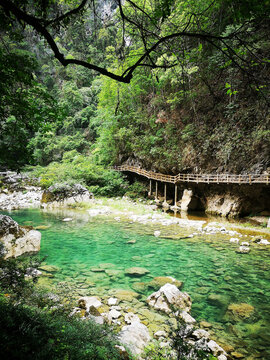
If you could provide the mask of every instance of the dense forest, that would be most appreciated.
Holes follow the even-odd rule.
[[[110,166],[123,163],[139,165],[147,169],[172,174],[179,172],[262,173],[269,168],[270,138],[269,121],[270,1],[188,0],[88,1],[31,1],[27,0],[9,1],[0,1],[1,28],[0,33],[0,125],[0,168],[20,170],[34,164],[36,174],[42,176],[42,182],[45,187],[60,179],[83,182],[97,192],[107,184],[102,194],[114,192],[122,182],[120,176],[107,171]]]
[[[259,182],[251,186],[251,174],[270,174],[270,0],[0,0],[0,194],[4,199],[4,215],[0,214],[0,359],[133,360],[135,357],[120,346],[119,337],[115,335],[121,314],[111,317],[114,322],[105,321],[106,311],[126,309],[125,324],[132,324],[129,301],[152,316],[140,324],[153,325],[153,314],[140,302],[148,291],[173,285],[190,306],[155,309],[169,311],[167,345],[157,342],[139,357],[147,360],[176,359],[269,359],[269,257],[264,246],[270,245],[270,233],[248,228],[246,236],[201,219],[192,231],[185,213],[183,220],[153,211],[158,209],[153,200],[136,202],[130,199],[146,195],[146,187],[134,177],[129,179],[111,168],[116,165],[133,165],[151,171],[167,174],[248,174],[246,184],[195,184],[183,189],[176,181],[167,188],[166,181],[158,199],[158,178],[154,187],[158,205],[171,203],[174,195],[174,211],[181,209],[177,205],[177,192],[187,196],[191,205],[189,209],[230,216],[262,215],[265,229],[269,226],[269,176],[262,186]],[[57,258],[68,268],[50,293],[42,287],[61,272],[59,267],[44,263],[47,255],[7,260],[3,237],[14,245],[33,229],[47,231],[47,245],[52,240]],[[46,212],[46,194],[60,202],[66,197],[73,195],[73,187],[86,194],[90,203],[104,206],[87,210],[88,228],[83,221],[60,214],[50,217]],[[206,338],[215,348],[202,347],[204,339],[201,335],[191,338],[196,321],[188,313],[191,310],[191,299],[187,293],[180,293],[183,281],[194,286],[195,314],[203,314],[200,319],[208,319],[205,310],[208,306],[215,326],[204,320],[201,328],[224,333],[229,355],[216,342]],[[98,295],[104,290],[102,301],[107,304],[99,314],[94,305],[81,307],[67,282],[77,280],[81,292],[78,296]],[[11,214],[20,220],[13,220],[8,216],[13,209],[34,207],[37,202],[45,210],[34,227],[34,216],[41,216],[37,211]],[[114,308],[120,298],[107,298],[109,286],[133,298]],[[103,215],[114,220],[103,224],[90,216]],[[82,212],[90,205],[75,201],[71,205]],[[20,207],[9,202],[18,189]],[[78,262],[71,263],[79,254],[96,263],[86,263],[78,256]],[[121,289],[129,278],[132,291]],[[118,256],[119,271],[110,255]],[[239,329],[235,324],[243,320],[247,326]],[[135,266],[138,262],[158,272]],[[104,316],[98,326],[91,320]],[[170,276],[179,270],[180,281]],[[3,173],[10,181],[5,189]],[[146,282],[133,282],[146,275]],[[120,216],[129,216],[122,225]],[[109,213],[107,204],[117,209]],[[100,199],[99,196],[114,197],[114,199]],[[253,256],[247,261],[251,247]],[[174,352],[166,353],[166,345]],[[152,328],[153,335],[161,329]]]

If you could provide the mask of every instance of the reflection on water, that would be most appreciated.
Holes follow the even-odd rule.
[[[72,285],[76,293],[85,295],[114,288],[139,290],[137,283],[147,283],[157,276],[172,276],[184,282],[183,290],[188,292],[193,300],[192,315],[198,320],[204,320],[211,323],[219,341],[226,342],[245,354],[247,359],[270,359],[270,262],[269,251],[264,247],[253,249],[250,254],[239,254],[235,252],[236,246],[230,243],[228,235],[219,234],[208,236],[200,234],[191,238],[185,238],[192,232],[175,225],[168,227],[145,225],[126,221],[118,222],[110,218],[89,217],[86,212],[50,211],[28,210],[24,211],[14,211],[12,215],[20,224],[43,225],[40,257],[47,256],[46,263],[60,268],[51,280],[55,283],[69,281]],[[235,313],[231,314],[227,311],[229,304],[251,304],[255,309],[250,313],[239,316]],[[151,272],[139,278],[125,276],[125,269],[135,266],[146,268]],[[140,284],[143,298],[154,290]],[[73,217],[73,222],[63,222],[63,217]],[[159,228],[162,237],[156,238],[153,234]]]

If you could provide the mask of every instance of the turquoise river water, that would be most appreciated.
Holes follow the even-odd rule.
[[[199,235],[192,238],[177,239],[173,238],[156,238],[153,234],[154,228],[142,224],[116,221],[112,218],[96,217],[92,218],[79,214],[69,222],[63,222],[63,214],[37,210],[12,211],[12,217],[22,225],[43,226],[40,257],[46,256],[46,265],[56,265],[59,269],[54,275],[51,283],[70,282],[76,293],[82,295],[93,294],[113,288],[134,289],[134,282],[149,282],[155,276],[172,276],[184,282],[183,291],[188,292],[193,300],[192,315],[199,321],[203,320],[212,324],[217,340],[232,345],[235,350],[245,355],[245,359],[270,359],[270,251],[265,246],[252,249],[251,254],[239,254],[235,252],[237,246],[230,243],[228,235]],[[254,314],[246,319],[237,320],[230,318],[226,315],[227,306],[233,303],[244,303],[252,305],[255,309]],[[125,269],[135,266],[146,268],[150,272],[139,279],[125,275]],[[105,266],[117,270],[112,277],[104,272],[95,272],[90,269]],[[179,226],[168,228],[168,233],[179,233]],[[181,229],[182,238],[190,234],[190,230]],[[150,289],[141,294],[143,298],[154,291]]]

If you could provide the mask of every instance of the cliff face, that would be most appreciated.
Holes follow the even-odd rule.
[[[132,144],[127,146],[127,138],[120,139],[116,145],[118,149],[118,163],[137,164],[146,169],[171,174],[175,174],[179,172],[202,173],[228,173],[237,174],[270,172],[270,115],[266,108],[260,108],[260,102],[250,98],[248,103],[240,101],[235,107],[231,116],[227,114],[228,109],[227,99],[223,97],[219,104],[215,104],[210,94],[206,94],[197,97],[196,102],[197,106],[196,117],[189,107],[190,103],[182,104],[172,111],[168,107],[165,113],[166,123],[157,122],[158,114],[149,113],[149,117],[153,116],[156,120],[154,126],[150,119],[143,124],[144,132],[139,132],[130,121],[129,127],[133,127]]]

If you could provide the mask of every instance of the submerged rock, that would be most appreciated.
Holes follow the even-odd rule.
[[[53,265],[43,265],[38,268],[41,270],[49,273],[53,273],[59,271],[59,268],[57,266]]]
[[[235,321],[237,321],[244,320],[249,318],[254,314],[254,310],[255,310],[253,306],[249,304],[243,303],[239,303],[241,304],[231,304],[229,305],[226,313],[226,317],[228,317]]]
[[[228,298],[226,296],[219,294],[210,294],[207,299],[208,302],[212,305],[223,308],[228,305]]]
[[[148,284],[143,282],[134,282],[131,286],[133,287],[131,288],[138,292],[143,293],[145,293],[148,289]]]
[[[113,289],[111,292],[112,296],[113,295],[118,299],[122,301],[126,301],[130,302],[134,299],[140,296],[139,294],[135,292],[130,290],[118,289]]]
[[[125,270],[125,274],[131,276],[142,276],[149,273],[150,271],[144,268],[140,267],[131,267],[133,268],[129,268]]]
[[[179,290],[175,285],[170,284],[166,284],[161,287],[158,291],[150,295],[147,299],[147,303],[151,306],[158,310],[164,311],[168,313],[172,311],[171,306],[175,307],[182,310],[189,312],[191,308],[191,301],[190,296],[186,293]]]

